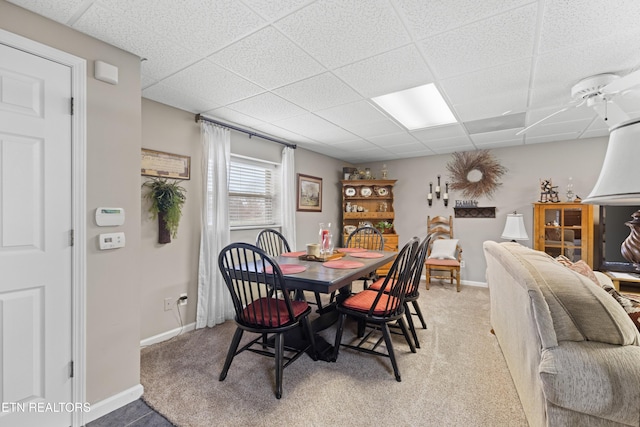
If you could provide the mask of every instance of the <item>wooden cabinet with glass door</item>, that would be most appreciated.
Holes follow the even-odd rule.
[[[369,225],[379,229],[383,234],[385,242],[385,251],[398,251],[398,236],[395,232],[394,222],[395,216],[393,204],[393,186],[397,180],[342,180],[342,189],[343,237],[342,244],[344,245],[350,232],[360,226]],[[377,270],[378,275],[387,274],[392,262]],[[388,227],[382,227],[384,222]]]
[[[581,260],[585,261],[593,269],[594,238],[593,231],[594,227],[593,220],[593,205],[578,203],[534,203],[534,249],[543,251],[554,257],[561,255],[565,256],[574,262]]]

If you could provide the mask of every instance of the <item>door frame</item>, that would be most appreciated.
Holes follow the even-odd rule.
[[[86,403],[86,220],[86,95],[86,60],[16,34],[0,29],[0,43],[67,66],[71,69],[71,86],[74,108],[71,118],[72,170],[72,227],[74,231],[74,243],[72,249],[72,356],[74,364],[74,375],[72,379],[72,402]],[[72,415],[72,425],[78,427],[84,425],[84,412],[75,410]]]

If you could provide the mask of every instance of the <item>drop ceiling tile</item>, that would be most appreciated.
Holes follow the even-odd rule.
[[[215,4],[205,0],[182,1],[178,3],[174,0],[101,0],[101,4],[127,17],[134,22],[143,23],[159,35],[164,36],[185,47],[189,48],[202,56],[206,56],[239,38],[252,32],[265,25],[266,21],[240,2],[233,0],[216,0]]]
[[[202,60],[194,65],[181,71],[162,81],[165,84],[183,92],[187,95],[208,99],[220,105],[224,105],[264,92],[262,88],[206,60]]]
[[[362,99],[358,94],[331,73],[325,73],[280,88],[273,91],[276,94],[310,111],[314,111],[336,106]]]
[[[471,135],[470,137],[474,144],[479,145],[484,145],[494,143],[509,141],[515,144],[522,144],[524,140],[524,135],[515,136],[515,135],[519,129],[509,129],[500,131],[483,133],[479,134]]]
[[[281,138],[285,140],[293,143],[297,143],[304,144],[308,146],[316,146],[320,144],[319,142],[310,139],[306,137],[301,135],[276,126],[267,123],[256,125],[251,127],[260,133],[266,134],[277,138]]]
[[[323,72],[324,68],[304,51],[272,27],[267,27],[225,48],[208,58],[214,62],[267,89],[273,89]]]
[[[224,121],[238,124],[249,127],[252,127],[260,125],[265,124],[264,122],[260,120],[241,113],[230,109],[226,107],[222,107],[207,111],[202,114],[211,118],[218,118]]]
[[[446,154],[456,152],[460,152],[476,150],[475,146],[471,144],[464,144],[466,145],[461,145],[457,146],[451,145],[445,147],[441,147],[433,148],[432,151],[437,154]]]
[[[396,145],[384,148],[388,151],[392,152],[396,154],[405,154],[410,153],[414,154],[421,153],[431,153],[431,150],[418,142],[412,142],[414,143]]]
[[[525,90],[515,91],[511,93],[489,95],[466,103],[453,105],[453,110],[460,120],[464,122],[509,114],[513,114],[526,111],[527,98],[527,94]]]
[[[412,44],[379,55],[356,62],[334,70],[334,73],[365,97],[369,98],[410,88],[433,82],[433,76],[416,47]]]
[[[165,77],[199,60],[199,56],[165,38],[159,36],[139,23],[127,19],[118,14],[95,4],[75,22],[73,28],[146,59],[141,64],[141,71],[144,75],[157,80]]]
[[[396,13],[387,0],[371,0],[364,2],[360,0],[319,0],[274,23],[278,28],[324,65],[331,68],[343,65],[396,48],[411,41]]]
[[[142,97],[153,100],[176,108],[195,113],[199,113],[205,111],[218,107],[218,105],[209,100],[187,95],[184,92],[168,86],[159,83],[142,90]]]
[[[439,78],[446,78],[494,66],[500,64],[520,60],[531,56],[533,52],[536,30],[537,4],[532,4],[521,8],[490,18],[423,40],[419,44],[429,64]]]
[[[552,123],[546,124],[544,122],[530,129],[526,132],[527,138],[535,138],[541,136],[548,135],[573,133],[574,137],[576,138],[588,128],[592,121],[590,118],[585,120],[579,120],[573,121]]]
[[[82,6],[85,0],[58,0],[54,1],[48,0],[6,0],[9,2],[38,14],[62,23],[66,24]]]
[[[363,124],[348,125],[344,127],[345,129],[356,135],[366,139],[377,136],[381,136],[393,134],[396,134],[403,131],[401,127],[391,120],[382,121]]]
[[[343,127],[354,125],[366,124],[374,122],[383,121],[388,118],[376,108],[368,101],[363,100],[321,110],[315,111],[316,114],[333,123]]]
[[[474,22],[531,2],[531,0],[487,0],[471,2],[467,0],[430,1],[418,0],[395,0],[398,9],[403,16],[409,29],[416,39],[421,39]]]
[[[448,125],[418,130],[409,133],[422,142],[428,142],[432,140],[439,139],[451,138],[456,137],[466,137],[466,132],[463,126],[459,124],[455,124],[451,125]]]
[[[580,107],[572,107],[544,120],[541,124],[547,124],[570,121],[585,119],[594,119],[597,113],[591,108],[584,105]],[[556,112],[565,107],[561,106],[554,106],[547,108],[539,108],[530,110],[527,115],[527,125],[534,123]]]
[[[532,136],[525,136],[525,144],[529,145],[534,144],[552,142],[566,140],[573,140],[578,138],[575,132],[565,133],[555,135],[551,134],[547,135],[534,137]]]
[[[451,147],[455,147],[468,146],[472,144],[472,143],[468,136],[465,135],[452,138],[432,139],[427,141],[423,141],[423,144],[433,150],[439,149],[443,149]]]
[[[512,139],[514,140],[491,141],[484,142],[480,142],[474,143],[478,149],[493,149],[498,148],[511,147],[521,145],[524,143],[522,139]]]
[[[141,88],[144,89],[158,82],[158,79],[150,76],[148,76],[143,73],[141,73]]]
[[[366,140],[360,139],[352,140],[349,141],[336,143],[331,145],[337,149],[343,150],[347,152],[358,153],[366,150],[377,149],[381,148],[374,145],[370,142]]]
[[[314,140],[326,143],[333,143],[352,140],[356,138],[356,136],[333,124],[313,114],[305,114],[277,121],[272,124],[294,132],[303,134]]]
[[[540,53],[607,38],[613,34],[626,32],[629,28],[637,28],[640,15],[640,2],[633,0],[620,0],[612,4],[598,0],[574,0],[570,1],[558,1],[546,2],[545,5],[540,44]],[[615,25],[608,25],[604,23],[615,23]]]
[[[368,138],[368,141],[378,146],[386,148],[394,146],[419,142],[419,141],[407,132],[401,133],[372,137]]]
[[[446,95],[453,105],[463,104],[480,101],[500,95],[510,96],[516,99],[526,98],[528,89],[531,63],[530,59],[505,64],[495,67],[477,71],[460,76],[447,79],[440,81]]]
[[[267,92],[232,104],[226,106],[231,109],[266,122],[271,122],[299,115],[306,113],[306,111],[299,107],[271,93]]]
[[[597,137],[607,137],[611,134],[610,133],[608,129],[590,129],[586,131],[580,136],[580,139],[592,138]]]
[[[243,0],[244,3],[260,15],[270,21],[274,20],[290,13],[310,3],[315,0],[280,0],[276,1],[270,0]]]

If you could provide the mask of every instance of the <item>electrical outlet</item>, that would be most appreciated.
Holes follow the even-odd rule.
[[[461,268],[465,268],[465,261],[463,260],[460,261],[460,266]]]
[[[178,300],[178,305],[182,306],[187,305],[188,298],[187,293],[181,293]]]
[[[164,310],[167,311],[172,310],[172,298],[165,298],[164,301]]]

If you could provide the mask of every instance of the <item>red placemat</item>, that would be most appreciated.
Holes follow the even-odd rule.
[[[364,263],[358,261],[338,260],[330,261],[321,264],[325,267],[339,269],[350,269],[363,267]]]
[[[293,274],[302,272],[306,270],[307,268],[306,266],[297,264],[279,264],[281,270],[283,274]],[[267,266],[264,271],[268,274],[271,274],[273,272],[273,268],[271,266]]]
[[[364,248],[338,248],[337,251],[343,253],[350,253],[361,252],[365,252],[368,250]]]
[[[281,256],[288,257],[298,257],[302,255],[306,254],[306,251],[298,251],[296,252],[290,252],[282,253]]]
[[[349,254],[351,257],[362,258],[379,258],[384,256],[385,255],[380,253],[374,252],[358,252],[354,253]]]

